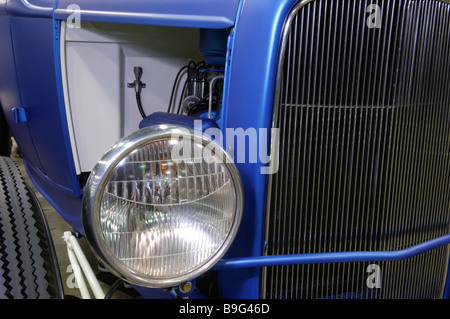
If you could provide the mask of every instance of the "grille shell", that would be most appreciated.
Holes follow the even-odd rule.
[[[286,21],[281,51],[273,126],[280,128],[280,142],[274,150],[279,153],[279,171],[269,178],[266,239],[266,255],[356,251],[389,251],[402,249],[450,233],[449,158],[450,136],[450,32],[449,4],[442,1],[374,1],[381,9],[381,28],[369,28],[367,24],[369,1],[300,1]],[[372,262],[380,266],[382,274],[381,289],[369,289],[366,284],[368,263],[350,263],[269,267],[264,269],[262,277],[263,297],[270,298],[438,298],[442,296],[449,258],[449,247],[445,246],[407,260],[391,262]]]

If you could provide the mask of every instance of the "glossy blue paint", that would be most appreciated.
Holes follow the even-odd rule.
[[[229,80],[225,84],[225,104],[222,118],[223,128],[271,128],[272,110],[274,98],[274,92],[280,37],[284,20],[295,1],[289,0],[272,1],[268,0],[246,0],[241,3],[231,44],[230,61],[226,71]],[[261,175],[261,163],[237,163],[237,167],[241,175],[244,193],[244,210],[240,229],[234,243],[225,258],[234,258],[260,256],[263,252],[264,216],[266,201],[266,175]],[[260,268],[246,268],[246,269],[221,271],[220,277],[222,281],[221,288],[221,295],[226,298],[260,298]],[[227,140],[226,145],[231,143]]]
[[[74,11],[68,7],[75,3],[79,6],[82,21],[91,21],[142,24],[148,24],[166,26],[191,27],[220,29],[231,27],[234,23],[239,0],[230,0],[226,1],[218,0],[193,0],[189,1],[181,0],[154,0],[150,1],[130,0],[126,1],[118,0],[101,1],[81,0],[74,2],[71,0],[59,0],[55,12],[55,19],[67,19]]]
[[[437,248],[450,244],[450,234],[448,234],[407,248],[402,250],[392,251],[371,251],[349,252],[321,253],[302,254],[282,255],[253,257],[232,259],[227,260],[223,259],[216,264],[213,269],[217,270],[225,268],[237,268],[260,267],[284,265],[317,264],[328,263],[358,262],[374,261],[395,261],[407,259]]]

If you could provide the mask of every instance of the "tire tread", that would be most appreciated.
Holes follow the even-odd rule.
[[[0,156],[0,280],[0,298],[28,299],[49,298],[57,298],[59,293],[58,285],[59,275],[58,271],[50,261],[55,256],[51,254],[52,243],[51,238],[47,238],[50,233],[44,228],[48,225],[43,220],[39,204],[31,191],[24,181],[19,169],[12,159]]]

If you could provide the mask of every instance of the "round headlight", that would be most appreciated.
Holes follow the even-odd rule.
[[[142,129],[120,140],[105,154],[92,171],[83,195],[83,224],[87,238],[96,255],[116,275],[134,284],[151,287],[169,287],[195,278],[209,269],[222,257],[231,244],[240,222],[242,210],[242,189],[238,172],[226,153],[218,144],[185,128],[173,126],[155,126]]]

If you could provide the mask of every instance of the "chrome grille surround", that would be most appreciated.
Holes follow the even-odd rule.
[[[402,249],[450,233],[450,227],[450,83],[450,7],[448,2],[434,0],[362,1],[330,0],[308,0],[298,3],[286,20],[283,35],[273,119],[273,126],[280,128],[280,143],[271,150],[280,154],[280,170],[269,178],[266,224],[266,255],[359,251],[390,251]],[[262,272],[262,290],[264,298],[440,298],[443,293],[449,258],[449,246],[445,246],[403,261],[346,263],[267,267]],[[381,7],[381,28],[369,28],[366,23],[370,13],[366,10],[371,3]],[[381,288],[368,288],[368,264],[377,264],[381,270]]]

